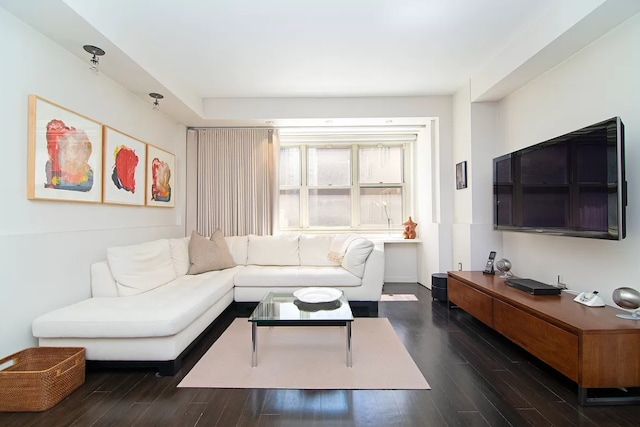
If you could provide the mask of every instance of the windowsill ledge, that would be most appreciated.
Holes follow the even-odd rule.
[[[400,235],[391,235],[387,236],[383,235],[368,235],[364,237],[366,237],[370,240],[376,243],[404,243],[408,244],[415,243],[423,243],[422,239],[418,238],[412,239],[405,239]]]

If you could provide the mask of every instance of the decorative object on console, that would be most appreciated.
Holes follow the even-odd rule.
[[[147,160],[146,183],[146,205],[150,206],[171,207],[175,207],[174,179],[175,155],[151,145],[147,145]]]
[[[100,203],[102,198],[102,149],[103,145],[102,124],[34,95],[29,95],[27,198],[66,201],[76,201]]]
[[[621,307],[636,310],[629,314],[616,314],[617,317],[630,320],[640,320],[640,292],[634,289],[627,287],[622,287],[614,290],[612,297],[614,302]]]
[[[99,67],[98,69],[99,61],[99,56],[105,55],[105,51],[98,47],[90,45],[83,45],[83,49],[89,53],[92,54],[92,58],[90,60],[90,70],[96,73],[99,73]]]
[[[159,99],[163,99],[165,97],[161,94],[157,93],[149,93],[149,96],[154,99],[153,105],[152,109],[155,111],[159,111]]]
[[[464,161],[456,164],[456,189],[462,189],[467,188],[467,163],[468,162]]]
[[[507,259],[502,259],[498,260],[495,264],[495,269],[501,272],[503,274],[499,277],[501,278],[508,278],[513,276],[513,273],[510,272],[512,266],[511,262]]]
[[[416,228],[418,224],[412,221],[412,217],[410,215],[409,218],[406,222],[403,223],[404,227],[403,238],[406,239],[415,239],[416,237],[416,233],[415,228]]]

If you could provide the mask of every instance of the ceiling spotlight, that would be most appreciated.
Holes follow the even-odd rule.
[[[84,50],[93,55],[90,61],[90,70],[97,73],[99,72],[98,66],[99,64],[99,56],[103,56],[106,52],[104,50],[98,47],[90,45],[83,45]]]
[[[153,110],[155,111],[159,111],[159,100],[164,98],[165,97],[161,94],[157,93],[149,93],[149,96],[155,100],[153,104]]]

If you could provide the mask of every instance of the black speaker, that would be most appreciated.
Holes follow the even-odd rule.
[[[432,300],[438,299],[437,300],[446,302],[448,301],[447,290],[447,273],[433,273],[432,276],[431,290],[432,294]]]

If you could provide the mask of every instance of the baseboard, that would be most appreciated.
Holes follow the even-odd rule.
[[[392,283],[414,283],[418,282],[418,280],[417,276],[385,276],[384,282],[387,283],[387,282]]]

